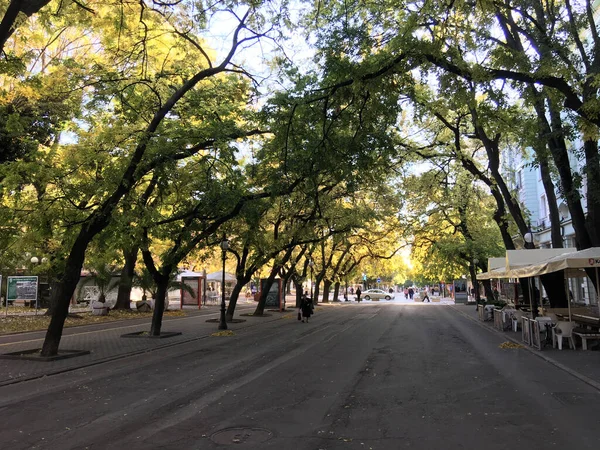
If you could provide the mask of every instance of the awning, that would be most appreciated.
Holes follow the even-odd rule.
[[[184,270],[177,275],[177,279],[180,280],[185,277],[186,278],[198,278],[203,277],[203,273],[191,271],[189,270]]]
[[[554,248],[550,249],[536,249],[514,250],[506,250],[506,261],[505,266],[510,277],[518,277],[511,273],[513,269],[536,264],[543,262],[551,258],[565,254],[576,252],[576,248]]]
[[[590,268],[595,268],[600,267],[600,247],[594,247],[583,250],[572,252],[566,252],[537,263],[525,266],[514,270],[515,276],[521,278],[538,276],[564,270],[568,270],[568,276],[575,276],[584,275],[581,269]]]
[[[221,271],[216,271],[218,272],[214,272],[207,275],[207,281],[216,281],[221,282],[223,278],[223,272]],[[228,282],[233,282],[237,281],[236,277],[232,274],[225,272],[225,281]]]
[[[477,275],[477,280],[484,280],[493,279],[508,278],[510,277],[507,273],[506,269],[503,267],[499,267],[492,270]]]
[[[543,262],[553,257],[576,252],[576,248],[564,248],[560,249],[537,249],[515,250],[507,250],[505,258],[488,258],[488,271],[477,275],[478,280],[509,278],[520,278],[530,276],[528,275],[521,275],[521,271],[527,267]]]
[[[492,271],[492,270],[500,268],[504,268],[506,264],[506,257],[491,257],[493,258],[488,258],[488,272]]]

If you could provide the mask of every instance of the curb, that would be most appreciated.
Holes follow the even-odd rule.
[[[504,337],[504,338],[517,344],[523,345],[523,348],[531,353],[580,380],[594,388],[600,392],[600,383],[580,373],[549,357],[538,351],[536,351],[532,348],[525,345],[521,342],[507,335],[492,327],[488,326],[476,319],[453,306],[452,309],[464,317],[475,323],[481,327]]]

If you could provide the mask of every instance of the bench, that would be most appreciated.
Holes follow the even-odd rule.
[[[583,350],[587,350],[587,340],[589,339],[596,340],[600,340],[600,333],[590,332],[584,332],[578,331],[580,332],[573,331],[572,334],[580,337],[582,341],[582,348]]]

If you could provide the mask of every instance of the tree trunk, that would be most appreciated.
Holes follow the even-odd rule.
[[[542,176],[542,181],[548,202],[548,207],[550,215],[550,235],[553,248],[563,248],[563,242],[560,221],[560,216],[558,212],[558,202],[556,198],[556,193],[550,172],[546,148],[550,150],[550,154],[553,155],[552,147],[555,145],[553,141],[552,130],[546,116],[546,106],[542,95],[533,86],[529,86],[528,90],[532,94],[534,107],[537,115],[538,135],[538,143],[534,148],[540,164],[540,172]],[[567,168],[570,176],[569,166],[567,163]]]
[[[476,272],[476,267],[473,263],[469,263],[469,271],[474,291],[474,295],[476,304],[479,304],[481,299],[480,298],[480,294],[478,285],[478,281],[476,278],[477,270]]]
[[[52,316],[54,310],[56,306],[53,302],[55,300],[52,294],[54,291],[58,289],[59,283],[55,280],[52,278],[50,276],[48,280],[49,284],[49,293],[50,291],[49,307],[44,314],[46,316]]]
[[[56,284],[51,294],[50,303],[54,306],[53,313],[45,338],[42,348],[41,355],[46,357],[57,355],[64,326],[64,322],[68,314],[70,300],[73,295],[79,280],[87,246],[92,236],[82,231],[72,248],[66,263],[62,277]]]
[[[553,248],[564,248],[563,244],[557,198],[556,196],[554,183],[552,182],[550,170],[547,158],[545,152],[542,152],[543,158],[538,152],[538,158],[540,165],[540,169],[542,181],[546,195],[549,213],[551,232],[551,240]]]
[[[243,278],[238,278],[236,284],[233,289],[231,294],[229,303],[227,307],[226,314],[226,321],[231,322],[233,319],[234,313],[239,295],[243,288],[250,280],[252,276],[248,276]]]
[[[329,303],[329,297],[330,289],[332,282],[331,280],[327,279],[324,280],[323,289],[323,298],[322,303]]]
[[[575,232],[576,247],[580,250],[588,248],[592,246],[592,241],[586,225],[585,214],[581,202],[581,196],[573,179],[573,175],[571,171],[568,152],[565,140],[560,111],[553,102],[551,98],[547,96],[552,127],[547,124],[547,132],[551,133],[550,148],[555,165],[559,174],[563,195],[565,197],[572,221],[572,225]],[[543,121],[547,122],[544,115]]]
[[[335,301],[333,302],[339,301],[339,294],[340,282],[338,281],[337,280],[334,284],[334,291],[332,300]]]
[[[283,284],[282,288],[284,297],[284,301],[287,295],[292,293],[291,292],[291,286],[293,282],[292,281],[295,275],[295,270],[291,268],[285,275],[282,282]],[[287,307],[285,300],[283,305]]]
[[[509,228],[510,228],[510,224],[507,218],[506,207],[503,197],[496,184],[480,170],[470,159],[462,157],[458,154],[460,162],[464,169],[486,184],[489,188],[492,195],[496,203],[496,210],[493,215],[493,219],[497,224],[499,228],[504,245],[507,250],[514,250],[515,246]],[[460,135],[459,130],[455,129],[456,139],[458,142]]]
[[[318,304],[318,299],[320,294],[319,290],[321,281],[323,280],[324,276],[325,275],[316,275],[318,276],[314,279],[315,283],[313,294],[313,298],[312,300],[314,305]]]
[[[561,273],[553,273],[549,274],[543,275],[540,278],[545,290],[552,308],[568,308],[568,300],[565,294],[566,290],[565,281]]]
[[[595,247],[600,246],[600,165],[599,160],[598,145],[597,141],[587,139],[584,143],[584,148],[586,159],[585,171],[587,186],[586,199],[587,197],[587,227],[591,240],[591,245]]]
[[[295,307],[298,308],[300,307],[302,298],[303,292],[302,280],[300,279],[297,280],[296,277],[293,277],[293,281],[295,286],[296,296],[296,302]]]
[[[162,320],[164,314],[165,304],[165,300],[167,293],[169,281],[168,277],[164,277],[166,278],[161,280],[157,284],[156,297],[155,295],[154,308],[150,333],[151,336],[160,336],[161,332]]]
[[[482,280],[483,288],[484,286],[484,291],[487,302],[494,302],[496,299],[491,285],[491,281],[489,280]]]
[[[134,247],[134,249],[124,250],[123,253],[125,261],[119,284],[117,299],[114,309],[119,309],[130,310],[131,297],[131,293],[136,261],[138,254],[138,247]]]
[[[264,284],[261,288],[261,295],[259,301],[255,310],[254,314],[259,316],[264,314],[264,310],[267,296],[271,288],[276,277],[278,271],[276,267],[274,267],[268,277]]]
[[[14,32],[19,22],[18,18],[20,14],[24,14],[29,17],[36,13],[50,2],[50,0],[11,0],[0,23],[0,50],[2,52],[7,41]]]

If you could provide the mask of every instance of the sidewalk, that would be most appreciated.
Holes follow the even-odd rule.
[[[579,379],[600,390],[600,352],[590,350],[584,351],[579,347],[575,350],[570,349],[569,344],[563,341],[563,350],[554,349],[551,345],[544,346],[540,351],[523,343],[522,338],[521,331],[515,332],[511,330],[504,331],[500,331],[495,328],[493,321],[483,322],[479,320],[478,314],[474,305],[456,305],[451,307],[461,314],[467,317],[481,326],[488,329],[493,332],[503,336],[509,341],[523,345],[524,349],[554,365],[568,372]]]
[[[48,362],[24,360],[0,359],[0,386],[38,378],[126,357],[132,355],[206,338],[218,331],[218,323],[205,322],[209,319],[218,319],[220,314],[218,306],[205,306],[200,310],[189,310],[187,317],[164,317],[161,332],[181,332],[182,334],[167,338],[122,338],[123,334],[150,330],[151,318],[127,320],[75,327],[65,328],[60,345],[60,350],[88,350],[89,354],[81,356]],[[32,349],[41,348],[45,335],[45,331],[21,333],[0,336],[0,353],[4,354]],[[235,318],[245,320],[245,322],[228,324],[228,329],[233,331],[254,326],[275,320],[279,320],[290,312],[265,312],[271,317],[257,317],[239,316],[245,313],[253,313],[255,305],[238,305]]]

